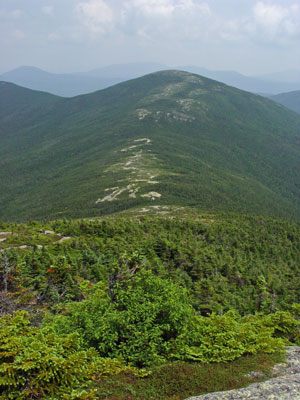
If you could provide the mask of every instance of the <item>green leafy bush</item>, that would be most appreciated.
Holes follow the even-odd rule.
[[[270,317],[270,323],[266,324],[265,317],[257,316],[246,317],[242,318],[235,312],[230,311],[222,316],[214,314],[208,317],[195,317],[193,321],[181,339],[183,351],[178,357],[181,359],[188,359],[203,362],[221,362],[233,360],[245,354],[254,354],[260,352],[264,352],[269,353],[277,351],[283,348],[284,342],[281,338],[274,337],[275,329],[275,325]],[[291,323],[296,321],[291,319]]]
[[[284,344],[284,333],[288,333],[298,325],[289,313],[276,313],[268,316],[260,315],[241,317],[238,313],[231,311],[221,316],[214,314],[207,317],[198,316],[190,304],[190,300],[185,289],[167,280],[155,276],[149,271],[142,270],[133,277],[118,284],[115,289],[115,297],[113,302],[104,286],[98,284],[90,289],[86,299],[79,303],[70,303],[64,306],[65,313],[50,317],[45,322],[55,327],[58,333],[78,332],[84,339],[87,345],[96,347],[101,356],[120,357],[139,366],[149,366],[174,359],[191,360],[202,362],[221,362],[233,360],[245,354],[251,354],[261,352],[273,352],[282,349]]]
[[[160,278],[146,270],[142,270],[130,279],[119,282],[114,289],[115,295],[114,302],[110,297],[106,288],[101,284],[95,285],[84,301],[75,303],[69,303],[64,307],[66,315],[59,315],[48,319],[47,323],[53,325],[59,333],[77,332],[83,337],[87,344],[96,347],[101,356],[119,357],[138,366],[147,366],[163,362],[169,355],[172,349],[176,344],[176,339],[182,332],[194,312],[185,289],[165,279]]]
[[[274,334],[276,337],[280,337],[284,338],[289,345],[289,341],[294,342],[296,337],[299,335],[299,330],[300,322],[296,319],[293,316],[290,312],[278,311],[278,312],[266,315],[262,317],[263,324],[266,326],[271,326],[274,330]]]
[[[136,374],[142,374],[133,368],[127,366],[119,360],[101,359],[95,349],[84,349],[82,342],[77,333],[66,335],[58,335],[50,328],[39,329],[30,326],[28,314],[24,312],[18,312],[13,316],[7,316],[0,318],[0,399],[6,399],[20,400],[24,399],[75,400],[88,400],[95,398],[95,391],[91,386],[94,378],[104,375],[115,375],[125,371],[129,371]]]

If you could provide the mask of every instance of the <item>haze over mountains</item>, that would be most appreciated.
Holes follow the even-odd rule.
[[[111,86],[122,81],[122,78],[105,78],[90,76],[70,74],[58,74],[50,73],[34,67],[27,67],[25,66],[0,75],[0,81],[5,81],[14,83],[21,86],[35,90],[44,91],[53,94],[65,97],[70,97],[99,90],[106,87]]]
[[[124,210],[137,206],[156,205],[183,205],[198,206],[203,209],[225,210],[296,217],[300,217],[300,184],[298,171],[300,151],[300,117],[270,100],[194,74],[174,70],[159,72],[125,82],[98,92],[68,99],[19,87],[13,84],[2,82],[0,86],[0,179],[2,187],[0,198],[0,219],[20,220],[31,218],[84,217]]]
[[[115,64],[103,67],[98,68],[93,70],[81,73],[81,75],[91,76],[104,78],[111,79],[111,78],[118,79],[122,78],[123,80],[127,80],[132,79],[148,74],[162,70],[168,69],[168,66],[158,63],[139,63],[119,64]]]
[[[265,80],[270,80],[276,82],[285,82],[289,83],[300,82],[300,70],[289,70],[287,71],[283,71],[281,72],[264,74],[257,76],[259,78]]]
[[[90,93],[113,85],[129,79],[134,79],[153,72],[169,69],[169,67],[165,65],[157,63],[133,63],[129,64],[122,64],[112,65],[85,72],[66,74],[53,74],[34,67],[21,67],[0,75],[0,80],[14,83],[21,86],[36,90],[44,91],[61,96],[70,97],[77,95]],[[285,73],[256,77],[246,76],[234,71],[212,71],[205,68],[194,66],[181,66],[176,69],[198,74],[250,92],[271,95],[292,91],[300,90],[300,72],[294,71],[289,76],[289,72]]]
[[[224,83],[231,86],[247,91],[260,94],[277,94],[294,90],[300,88],[300,76],[298,80],[288,82],[284,80],[281,81],[276,79],[273,80],[268,78],[266,80],[263,76],[259,77],[246,76],[235,71],[213,71],[203,68],[192,66],[183,66],[178,69],[204,76],[208,78],[216,80]]]

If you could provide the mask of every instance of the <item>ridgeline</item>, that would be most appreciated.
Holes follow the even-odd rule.
[[[21,221],[31,219],[99,216],[139,206],[156,205],[196,206],[203,210],[218,210],[296,218],[300,216],[300,187],[298,170],[300,130],[300,117],[268,99],[239,90],[200,76],[180,71],[161,71],[90,94],[67,99],[33,91],[2,82],[0,86],[0,178],[2,187],[0,197],[0,219]]]

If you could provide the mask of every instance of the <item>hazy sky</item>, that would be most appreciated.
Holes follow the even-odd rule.
[[[279,71],[289,69],[300,69],[300,0],[131,0],[0,0],[0,73],[22,65],[32,65],[54,72],[82,71],[110,64],[143,61],[159,62],[170,66],[183,65],[196,65],[213,69],[231,69],[250,74]]]

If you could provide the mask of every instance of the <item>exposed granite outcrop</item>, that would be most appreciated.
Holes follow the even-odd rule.
[[[287,347],[287,356],[286,358],[287,364],[279,364],[273,368],[273,373],[276,377],[266,381],[252,384],[245,388],[238,389],[220,392],[216,392],[190,398],[186,400],[244,400],[248,399],[255,400],[300,400],[300,347]]]

